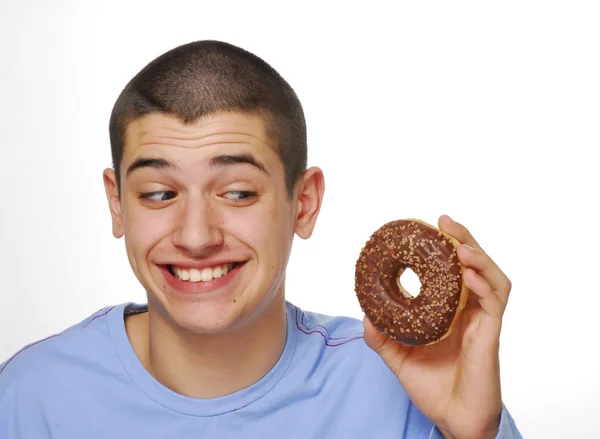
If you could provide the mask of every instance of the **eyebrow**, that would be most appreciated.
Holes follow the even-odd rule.
[[[212,157],[209,161],[209,166],[214,167],[225,167],[238,164],[248,164],[254,166],[268,176],[269,174],[264,165],[259,161],[251,154],[239,154],[237,155],[220,155]]]
[[[209,167],[225,167],[242,164],[248,164],[255,167],[268,176],[269,174],[264,165],[253,156],[250,154],[240,154],[236,155],[220,155],[209,158]],[[128,168],[125,175],[128,176],[137,169],[148,168],[152,168],[162,170],[169,170],[181,172],[180,168],[172,162],[159,158],[140,157],[133,162]]]
[[[162,170],[172,170],[180,172],[182,171],[173,163],[169,161],[163,159],[157,158],[150,158],[140,157],[133,162],[128,168],[126,172],[126,176],[128,176],[134,171],[138,169],[145,168],[152,168]]]

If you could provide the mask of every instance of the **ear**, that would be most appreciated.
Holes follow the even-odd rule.
[[[115,238],[120,238],[124,235],[123,221],[119,193],[117,186],[115,171],[111,168],[106,168],[103,173],[103,177],[106,194],[112,219],[112,231]]]
[[[308,239],[312,234],[321,207],[325,189],[324,176],[322,170],[317,167],[313,167],[305,171],[297,184],[296,191],[296,207],[295,232],[301,239]]]

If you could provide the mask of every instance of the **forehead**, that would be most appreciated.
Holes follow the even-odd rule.
[[[266,134],[263,121],[259,116],[255,115],[236,112],[223,112],[203,117],[187,125],[174,116],[158,113],[152,113],[132,121],[126,129],[124,159],[133,157],[146,150],[158,148],[162,146],[171,146],[185,150],[196,150],[207,146],[224,145],[244,145],[259,152],[268,148],[272,152],[271,141]]]

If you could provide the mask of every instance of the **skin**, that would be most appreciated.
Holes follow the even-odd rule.
[[[151,114],[131,123],[127,131],[125,152],[120,169],[122,186],[119,195],[114,170],[104,170],[104,182],[112,218],[114,237],[124,238],[131,267],[148,294],[148,312],[127,318],[126,327],[132,346],[144,367],[162,384],[183,395],[198,398],[211,398],[226,395],[250,386],[268,373],[281,355],[285,341],[285,273],[294,235],[307,240],[312,234],[324,196],[324,178],[320,168],[309,168],[298,180],[290,200],[285,188],[284,167],[265,134],[263,125],[257,117],[232,112],[217,114],[187,125],[168,115]],[[442,342],[428,347],[408,347],[388,339],[365,319],[365,341],[395,374],[421,412],[435,423],[446,438],[493,438],[497,435],[501,406],[499,363],[499,340],[502,317],[511,287],[509,280],[463,226],[442,215],[439,227],[463,243],[458,249],[459,260],[465,266],[464,281],[472,293],[456,329]],[[166,280],[162,265],[171,263],[202,267],[216,262],[239,261],[245,262],[225,285],[207,292],[192,294],[180,293]],[[211,164],[211,158],[224,155],[252,157],[265,171],[247,163]],[[174,166],[141,166],[130,172],[126,171],[141,158],[160,159]]]
[[[126,326],[133,347],[141,362],[156,379],[174,391],[190,397],[203,398],[222,396],[247,387],[262,378],[275,364],[283,350],[286,332],[284,290],[285,273],[294,234],[307,239],[312,233],[323,198],[324,182],[321,170],[316,168],[307,169],[297,183],[290,201],[284,183],[284,167],[265,134],[260,119],[236,113],[221,113],[186,126],[175,118],[160,114],[148,115],[130,124],[121,168],[121,195],[117,190],[115,174],[111,168],[104,171],[104,182],[112,218],[114,237],[124,237],[129,261],[136,276],[147,292],[149,312],[126,319]],[[181,293],[166,281],[161,267],[167,264],[195,266],[214,265],[215,261],[240,261],[244,263],[226,285],[213,291],[196,294]],[[266,172],[248,163],[210,165],[211,157],[250,155]],[[140,158],[160,159],[172,163],[171,167],[141,166],[127,174],[127,169]]]

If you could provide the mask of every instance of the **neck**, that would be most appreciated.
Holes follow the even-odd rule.
[[[244,327],[230,332],[214,335],[199,335],[174,327],[151,309],[146,313],[130,317],[126,321],[127,331],[135,352],[146,369],[161,383],[177,393],[194,398],[214,398],[230,394],[243,389],[257,382],[272,369],[282,354],[286,339],[286,325],[285,302],[282,293],[259,315]]]

